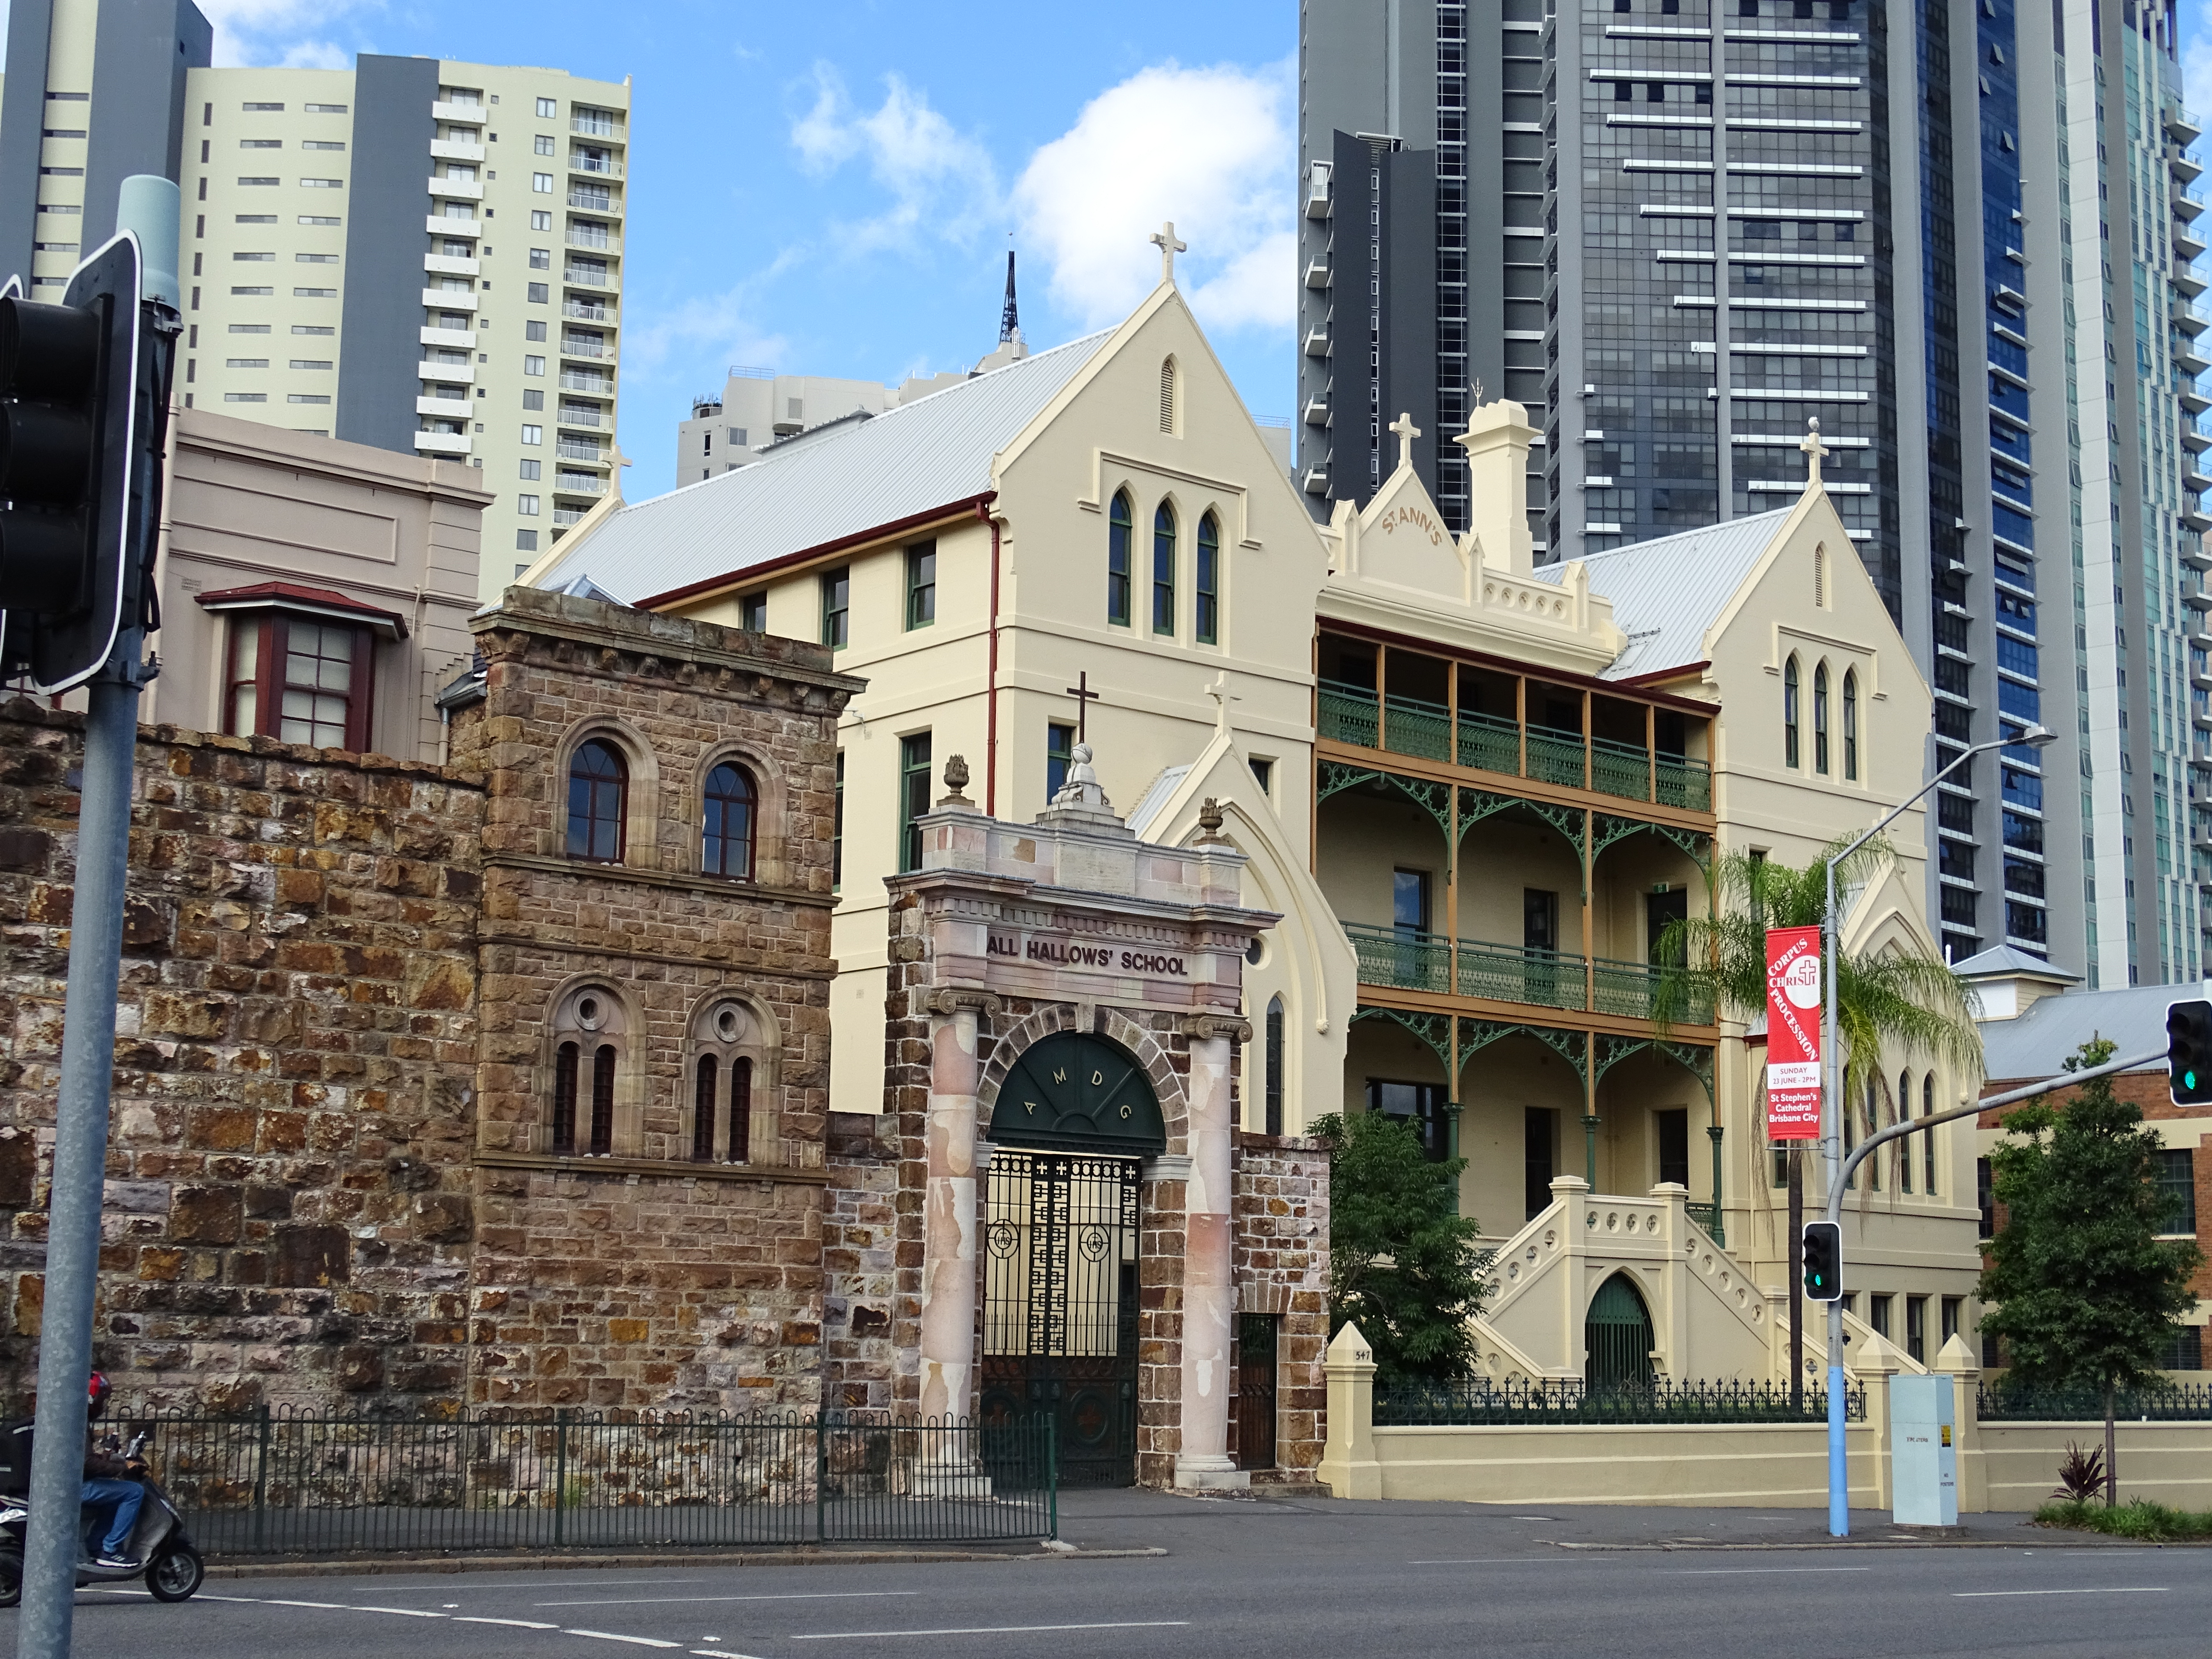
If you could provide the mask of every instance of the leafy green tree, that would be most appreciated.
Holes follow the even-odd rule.
[[[1465,1158],[1431,1161],[1414,1128],[1379,1112],[1316,1119],[1307,1132],[1329,1145],[1331,1163],[1331,1335],[1352,1321],[1369,1341],[1382,1380],[1458,1378],[1470,1374],[1475,1346],[1467,1322],[1480,1312],[1486,1287],[1478,1269],[1478,1221],[1456,1213],[1455,1195]]]
[[[1766,1008],[1766,932],[1771,928],[1822,926],[1826,909],[1826,859],[1839,853],[1853,836],[1832,841],[1806,867],[1794,868],[1741,852],[1725,854],[1714,869],[1715,915],[1670,922],[1657,947],[1663,969],[1654,1011],[1662,1027],[1717,1005],[1739,1018],[1754,1018]],[[1888,1096],[1884,1056],[1907,1054],[1940,1060],[1971,1084],[1981,1078],[1982,1050],[1970,988],[1940,957],[1885,947],[1880,951],[1838,953],[1838,1034],[1844,1066],[1844,1099],[1863,1100],[1869,1081]],[[1878,836],[1838,862],[1835,878],[1838,899],[1884,874],[1895,860],[1890,842]]]
[[[2008,1377],[2031,1386],[2100,1389],[2105,1410],[2106,1502],[2117,1498],[2113,1418],[2115,1390],[2160,1386],[2157,1363],[2180,1316],[2193,1303],[2189,1280],[2203,1258],[2194,1243],[2158,1237],[2172,1218],[2171,1200],[2157,1182],[2160,1140],[2135,1105],[2118,1099],[2107,1078],[2086,1083],[2063,1104],[2039,1099],[2008,1112],[2000,1121],[2008,1138],[1990,1153],[1995,1198],[2005,1213],[1979,1282],[1984,1330],[2002,1339],[2009,1353]],[[2095,1038],[2065,1063],[2069,1072],[2093,1067],[2113,1057],[2115,1044]]]

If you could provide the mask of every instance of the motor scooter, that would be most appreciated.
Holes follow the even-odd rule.
[[[151,1431],[140,1431],[120,1454],[145,1492],[126,1554],[139,1565],[127,1568],[96,1565],[98,1535],[106,1520],[99,1511],[81,1517],[76,1587],[124,1581],[143,1576],[149,1594],[158,1601],[173,1603],[188,1601],[204,1583],[204,1559],[185,1532],[179,1512],[160,1485],[139,1461]],[[27,1498],[21,1494],[0,1495],[0,1608],[17,1606],[21,1601],[28,1516]],[[115,1453],[120,1443],[111,1434],[102,1443],[103,1449]],[[27,1471],[27,1446],[21,1460]]]

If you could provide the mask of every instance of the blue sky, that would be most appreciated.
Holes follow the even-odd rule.
[[[1158,255],[1145,237],[1167,217],[1190,246],[1178,273],[1255,414],[1288,417],[1293,400],[1295,0],[1129,0],[1108,9],[978,0],[760,4],[698,0],[200,0],[218,29],[217,63],[344,64],[359,51],[542,64],[634,84],[621,432],[631,500],[669,488],[675,427],[696,392],[719,391],[729,364],[885,380],[968,366],[994,345],[1009,232],[1019,256],[1024,334],[1040,346],[1119,319],[1158,277]]]

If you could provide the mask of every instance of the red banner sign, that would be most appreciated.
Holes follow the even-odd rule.
[[[1768,930],[1767,934],[1767,1132],[1770,1141],[1811,1140],[1819,1139],[1821,1102],[1821,930],[1815,927]]]

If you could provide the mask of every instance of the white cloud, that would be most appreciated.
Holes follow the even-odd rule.
[[[890,207],[866,220],[835,227],[835,238],[849,251],[909,244],[925,231],[961,241],[997,213],[1000,198],[995,167],[982,143],[957,131],[920,93],[896,74],[886,77],[884,99],[874,111],[856,111],[840,78],[825,64],[814,70],[814,101],[792,125],[791,139],[806,171],[822,178],[859,159],[891,199]]]
[[[1178,272],[1194,310],[1212,327],[1287,326],[1295,317],[1294,141],[1289,121],[1291,82],[1287,63],[1255,71],[1232,65],[1187,69],[1172,62],[1144,70],[1088,103],[1067,133],[1039,149],[1013,188],[1024,247],[1036,246],[1048,266],[1053,296],[1090,325],[1125,315],[1158,280],[1158,252],[1146,240],[1166,219],[1191,248]]]
[[[665,309],[632,302],[634,319],[623,340],[623,366],[627,375],[642,379],[672,378],[679,372],[694,377],[710,376],[714,384],[694,386],[693,391],[720,391],[721,374],[714,365],[744,364],[781,368],[788,346],[784,336],[763,331],[753,320],[757,294],[791,263],[787,255],[756,275],[720,293],[687,298]]]
[[[218,66],[281,64],[287,67],[350,68],[354,53],[325,37],[349,14],[382,8],[381,0],[200,0],[200,9],[214,27],[212,62]]]

